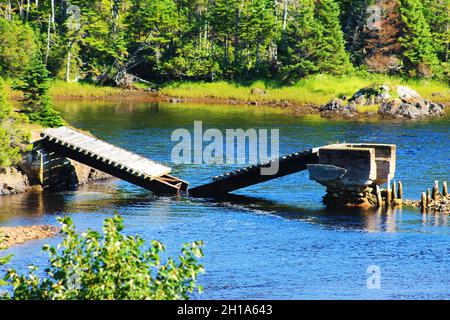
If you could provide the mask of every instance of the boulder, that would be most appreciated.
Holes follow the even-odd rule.
[[[421,117],[423,115],[422,114],[419,109],[414,106],[414,105],[406,103],[403,103],[399,106],[397,114],[400,116],[405,117],[411,119],[416,119]]]
[[[265,90],[264,90],[260,88],[254,88],[251,90],[251,94],[258,95],[264,95],[266,93]]]
[[[0,173],[0,195],[4,195],[17,194],[22,193],[30,189],[30,185],[28,179],[28,177],[16,168],[14,167],[3,168],[3,169]]]
[[[401,85],[397,86],[397,92],[398,96],[402,99],[420,99],[421,97],[416,90],[410,88],[405,86],[399,86]]]
[[[343,109],[343,108],[345,104],[344,100],[336,98],[337,99],[334,99],[320,109],[322,111],[334,111],[338,110]]]

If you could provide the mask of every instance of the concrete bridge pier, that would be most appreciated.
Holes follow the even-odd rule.
[[[387,144],[337,144],[319,148],[319,156],[317,164],[309,164],[308,169],[311,179],[325,186],[327,190],[323,200],[327,206],[347,206],[370,207],[381,206],[376,193],[378,187],[394,178],[396,163],[396,146]]]

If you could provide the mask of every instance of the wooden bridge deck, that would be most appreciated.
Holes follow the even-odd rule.
[[[289,155],[283,156],[276,160],[272,160],[271,162],[279,161],[279,169],[277,173],[273,175],[262,175],[260,170],[264,167],[268,167],[270,162],[262,163],[257,165],[253,165],[242,169],[235,170],[213,178],[212,182],[193,188],[189,190],[190,195],[199,197],[214,196],[218,196],[226,194],[233,191],[264,182],[302,171],[307,170],[307,164],[318,164],[319,155],[318,157],[319,148],[314,148],[295,153]]]
[[[61,127],[54,129],[47,129],[41,134],[42,138],[41,143],[46,147],[66,157],[87,165],[116,177],[134,184],[156,193],[171,194],[177,194],[181,191],[187,191],[188,183],[170,175],[171,169],[165,166],[150,160],[146,158],[85,134],[66,127]]]

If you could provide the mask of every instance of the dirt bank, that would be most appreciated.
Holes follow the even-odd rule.
[[[54,236],[60,231],[57,227],[45,225],[39,226],[31,226],[9,227],[0,227],[0,248],[5,249],[13,246],[22,244],[33,240],[49,238]]]

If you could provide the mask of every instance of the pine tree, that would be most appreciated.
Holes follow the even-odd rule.
[[[315,0],[315,15],[317,20],[321,26],[320,29],[322,31],[319,39],[320,55],[320,60],[318,66],[321,72],[335,74],[342,74],[350,70],[351,66],[348,54],[345,49],[345,44],[343,32],[340,23],[340,10],[338,5],[335,0]]]
[[[273,0],[253,0],[247,3],[246,2],[241,31],[241,39],[245,44],[245,51],[247,52],[247,56],[245,60],[246,67],[251,70],[255,69],[257,73],[267,66],[266,62],[268,57],[267,53],[271,42],[276,35],[276,31],[275,18],[273,10]]]
[[[279,58],[282,65],[281,70],[282,78],[288,82],[292,82],[308,75],[319,71],[318,67],[319,49],[317,45],[318,41],[322,34],[322,26],[318,24],[314,17],[314,5],[312,0],[301,0],[298,9],[294,9],[290,14],[290,20],[287,25],[279,51]]]
[[[25,75],[21,79],[19,84],[15,84],[15,89],[23,92],[22,104],[24,112],[32,123],[37,123],[45,127],[55,127],[62,126],[64,122],[58,112],[52,108],[50,97],[48,92],[49,88],[49,73],[41,59],[40,55],[35,55],[31,60],[25,71]]]
[[[450,60],[450,51],[449,53],[450,45],[450,0],[423,0],[423,5],[425,17],[429,23],[431,32],[433,37],[435,47],[440,61],[447,62]]]
[[[399,40],[403,48],[403,58],[405,71],[411,76],[426,77],[430,77],[437,71],[438,61],[435,48],[433,44],[433,40],[429,25],[425,17],[421,0],[400,0],[400,12],[404,25],[402,38]]]
[[[7,95],[5,91],[5,85],[0,77],[0,168],[11,166],[21,161],[21,153],[30,149],[29,141],[30,135],[28,131],[24,129],[24,125],[26,122],[26,118],[14,112],[10,103],[9,103]]]

